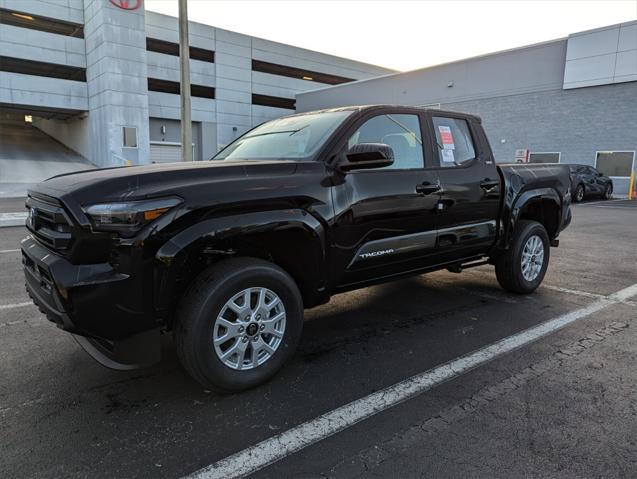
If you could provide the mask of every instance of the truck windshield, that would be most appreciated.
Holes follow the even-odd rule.
[[[233,142],[217,154],[211,160],[244,160],[267,159],[282,159],[297,160],[309,158],[318,150],[336,129],[353,111],[335,111],[294,116],[273,120],[265,123],[250,131]]]

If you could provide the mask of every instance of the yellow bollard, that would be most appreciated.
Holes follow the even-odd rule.
[[[635,173],[633,170],[631,173],[629,184],[628,195],[628,199],[637,199],[637,191],[635,191],[637,186],[635,183]]]

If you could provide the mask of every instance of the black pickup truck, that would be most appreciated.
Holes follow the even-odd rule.
[[[478,117],[466,114],[400,106],[382,105],[344,108],[299,114],[267,122],[242,135],[209,161],[93,170],[54,177],[29,190],[27,227],[30,233],[21,243],[27,291],[40,310],[59,327],[71,333],[94,358],[113,369],[131,369],[147,365],[159,359],[161,333],[172,332],[177,353],[186,370],[204,386],[232,392],[252,387],[273,376],[293,353],[301,336],[304,309],[325,303],[333,294],[444,268],[456,272],[476,265],[493,264],[500,286],[515,293],[530,293],[539,286],[548,267],[550,246],[558,246],[558,234],[570,223],[569,167],[558,165],[497,165]]]

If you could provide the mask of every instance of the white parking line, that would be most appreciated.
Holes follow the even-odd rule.
[[[637,283],[609,296],[600,298],[589,305],[558,317],[499,341],[474,352],[422,373],[345,405],[225,458],[186,477],[193,479],[228,479],[244,477],[288,456],[350,427],[355,424],[427,391],[443,382],[454,378],[493,359],[537,340],[583,318],[615,304],[622,302],[637,294]]]
[[[580,296],[594,299],[607,298],[603,294],[594,293],[555,286],[549,285],[542,285],[542,288],[544,288],[563,293],[568,294]],[[623,299],[625,300],[617,301],[630,305],[637,305],[637,301],[632,301],[628,299]]]
[[[624,202],[629,200],[626,198],[617,198],[615,199],[607,200],[603,200],[591,202],[588,202],[580,203],[579,206],[591,206],[599,204],[608,204],[616,202]]]
[[[21,250],[19,249],[10,249],[8,250],[0,250],[0,254],[11,253],[18,252]]]
[[[10,309],[23,307],[31,305],[33,305],[33,303],[31,302],[25,302],[23,303],[17,303],[4,305],[0,305],[0,310]]]
[[[616,205],[589,205],[592,207],[606,209],[636,209],[637,207],[630,206]]]
[[[544,289],[549,289],[554,291],[591,298],[596,299],[604,298],[605,296],[601,294],[593,293],[577,290],[544,284],[540,287]]]
[[[0,213],[0,227],[24,226],[27,218],[27,213],[19,212],[9,212],[7,213]]]

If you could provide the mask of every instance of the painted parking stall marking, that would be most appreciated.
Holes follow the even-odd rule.
[[[33,302],[25,302],[21,303],[17,303],[2,305],[0,305],[0,310],[5,310],[17,308],[20,308],[33,305]]]
[[[459,376],[498,357],[555,332],[579,320],[613,305],[625,302],[637,293],[637,283],[611,295],[599,298],[587,306],[570,312],[489,345],[474,352],[412,377],[331,411],[291,429],[227,457],[188,476],[187,479],[228,479],[244,477],[375,415],[430,390],[443,382]]]

